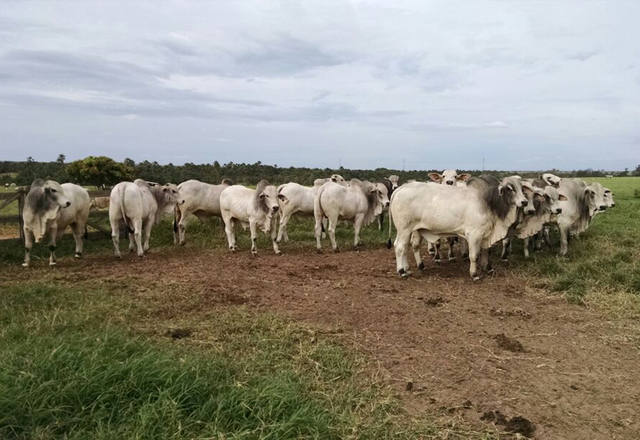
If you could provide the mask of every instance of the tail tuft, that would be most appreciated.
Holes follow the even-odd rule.
[[[386,245],[387,247],[387,249],[391,249],[392,247],[392,242],[390,238],[389,238]]]

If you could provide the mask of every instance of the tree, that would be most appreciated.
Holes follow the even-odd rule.
[[[134,170],[126,165],[119,163],[108,157],[102,156],[89,156],[87,158],[73,162],[67,166],[66,171],[69,179],[83,185],[93,185],[98,186],[107,185],[111,186],[121,181],[133,179]]]
[[[636,176],[640,176],[640,165],[637,165],[637,166],[634,172],[632,173]]]
[[[67,157],[63,154],[59,154],[57,159],[56,162],[60,165],[64,165],[66,158]]]

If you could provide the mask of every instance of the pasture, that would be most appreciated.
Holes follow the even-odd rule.
[[[425,256],[426,271],[401,280],[395,273],[394,252],[383,247],[388,235],[373,224],[362,230],[363,249],[352,250],[352,227],[338,226],[339,254],[333,254],[326,239],[324,253],[316,254],[311,219],[292,219],[289,229],[290,242],[281,244],[282,256],[274,256],[267,236],[258,239],[259,256],[251,257],[248,231],[238,232],[239,253],[228,253],[221,221],[192,222],[187,229],[187,246],[175,248],[169,219],[154,227],[150,253],[141,259],[131,254],[115,260],[110,238],[96,232],[85,243],[84,259],[74,262],[71,235],[59,242],[57,267],[48,267],[46,245],[34,245],[31,268],[22,268],[23,245],[14,239],[0,241],[0,438],[273,438],[403,438],[466,439],[515,438],[516,433],[537,438],[638,438],[640,427],[638,417],[640,346],[640,178],[600,179],[615,194],[616,207],[596,216],[590,228],[570,245],[568,258],[556,257],[557,245],[524,259],[518,241],[508,264],[493,256],[496,273],[477,283],[470,281],[466,261],[436,264]]]

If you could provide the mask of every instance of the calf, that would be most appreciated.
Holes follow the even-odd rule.
[[[109,215],[114,252],[117,257],[121,256],[119,245],[120,223],[123,222],[129,234],[129,251],[137,249],[137,256],[142,257],[149,248],[149,242],[152,226],[160,220],[163,214],[171,212],[175,207],[178,195],[177,185],[171,184],[162,185],[137,179],[133,182],[119,182],[112,190],[110,196]]]
[[[334,251],[338,250],[335,238],[335,231],[338,220],[343,219],[353,221],[354,225],[354,248],[360,244],[359,232],[362,226],[371,223],[389,203],[387,196],[374,183],[352,179],[347,187],[331,182],[325,183],[318,191],[314,199],[315,234],[318,252],[322,249],[321,242],[322,220],[325,216],[329,219],[328,234]]]
[[[90,209],[90,200],[88,192],[80,186],[70,183],[59,184],[57,181],[36,179],[32,184],[25,200],[23,215],[23,228],[25,239],[25,256],[23,266],[27,267],[30,263],[30,255],[34,239],[37,244],[42,240],[45,234],[49,234],[50,242],[49,246],[50,252],[49,265],[56,265],[55,251],[57,240],[61,238],[67,226],[71,226],[72,232],[76,243],[74,257],[80,258],[83,251],[83,244],[82,237],[85,232],[86,225]]]
[[[413,240],[419,236],[429,241],[455,236],[463,237],[467,240],[469,248],[470,267],[469,271],[473,280],[480,279],[477,263],[479,258],[481,269],[489,270],[488,249],[495,243],[506,237],[509,229],[517,219],[518,209],[526,206],[527,200],[523,194],[520,179],[509,177],[499,180],[491,176],[481,176],[468,179],[466,186],[452,186],[429,183],[415,183],[403,185],[392,196],[390,211],[390,222],[395,223],[397,234],[395,241],[396,264],[398,273],[402,276],[407,276],[409,267],[408,258],[409,245],[412,245],[418,267],[422,266],[419,243]],[[391,247],[390,226],[388,247]]]
[[[276,239],[276,215],[279,209],[277,198],[277,190],[275,186],[271,185],[265,180],[261,180],[257,185],[255,190],[239,185],[234,185],[223,190],[220,196],[220,206],[222,218],[225,224],[225,230],[230,251],[236,251],[236,243],[234,227],[237,221],[245,227],[249,225],[252,245],[251,250],[252,254],[257,255],[257,231],[259,227],[265,234],[271,232],[273,249],[276,254],[281,254]]]
[[[108,209],[109,205],[110,197],[96,197],[92,199],[91,198],[90,207],[92,208],[99,209],[97,210]]]
[[[184,246],[186,235],[186,223],[191,215],[198,217],[201,221],[209,217],[216,216],[221,218],[220,201],[220,194],[233,183],[228,179],[223,179],[220,185],[214,185],[195,180],[188,180],[178,185],[178,196],[174,216],[174,242]]]

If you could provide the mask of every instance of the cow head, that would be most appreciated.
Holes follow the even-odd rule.
[[[527,201],[526,205],[524,206],[523,213],[526,215],[532,215],[536,213],[536,206],[541,202],[540,198],[544,196],[543,191],[540,189],[535,187],[528,182],[521,180],[522,193],[525,197]]]
[[[527,198],[523,193],[521,179],[514,177],[504,177],[498,186],[498,194],[506,201],[512,203],[518,208],[522,208],[526,206],[528,202]]]
[[[278,212],[279,208],[277,190],[275,186],[270,184],[265,180],[261,180],[256,187],[256,206],[265,213],[270,216]]]
[[[595,195],[594,197],[594,201],[597,208],[597,212],[602,212],[606,210],[608,206],[605,194],[605,188],[599,183],[595,182],[587,186],[587,188],[591,189]]]
[[[562,179],[560,177],[550,173],[544,173],[539,177],[543,180],[549,185],[553,186],[557,188],[558,188]]]
[[[569,199],[564,195],[559,193],[557,189],[553,186],[549,185],[544,188],[544,205],[547,211],[554,217],[562,213],[562,208],[559,202],[563,201],[567,201]]]
[[[428,175],[431,180],[438,183],[454,186],[458,182],[463,182],[468,180],[472,176],[467,173],[458,174],[457,170],[453,169],[448,170],[443,170],[442,174],[438,173],[429,173]]]
[[[31,185],[30,190],[25,199],[26,208],[30,215],[29,223],[28,227],[32,230],[36,243],[40,242],[44,236],[47,230],[49,225],[57,219],[60,209],[64,209],[70,206],[71,202],[66,196],[62,187],[58,182],[51,180],[44,181],[40,179],[36,179]]]
[[[614,194],[608,188],[604,188],[604,198],[606,203],[608,207],[613,207],[615,206],[615,202],[613,198]]]
[[[596,215],[600,208],[600,204],[599,203],[597,193],[592,187],[588,186],[584,190],[584,198],[585,206],[584,208],[588,210],[588,216],[590,220],[594,215]]]
[[[365,186],[364,190],[368,192],[368,197],[369,202],[373,207],[373,214],[377,216],[378,215],[382,214],[383,210],[389,206],[389,199],[387,187],[383,183],[378,183],[374,184],[369,182],[363,182]]]
[[[391,175],[387,178],[390,183],[391,183],[391,187],[392,191],[396,189],[399,185],[399,176],[395,175]]]
[[[346,181],[342,176],[337,174],[334,174],[330,176],[330,180],[335,183],[337,183],[344,186],[346,185]]]

